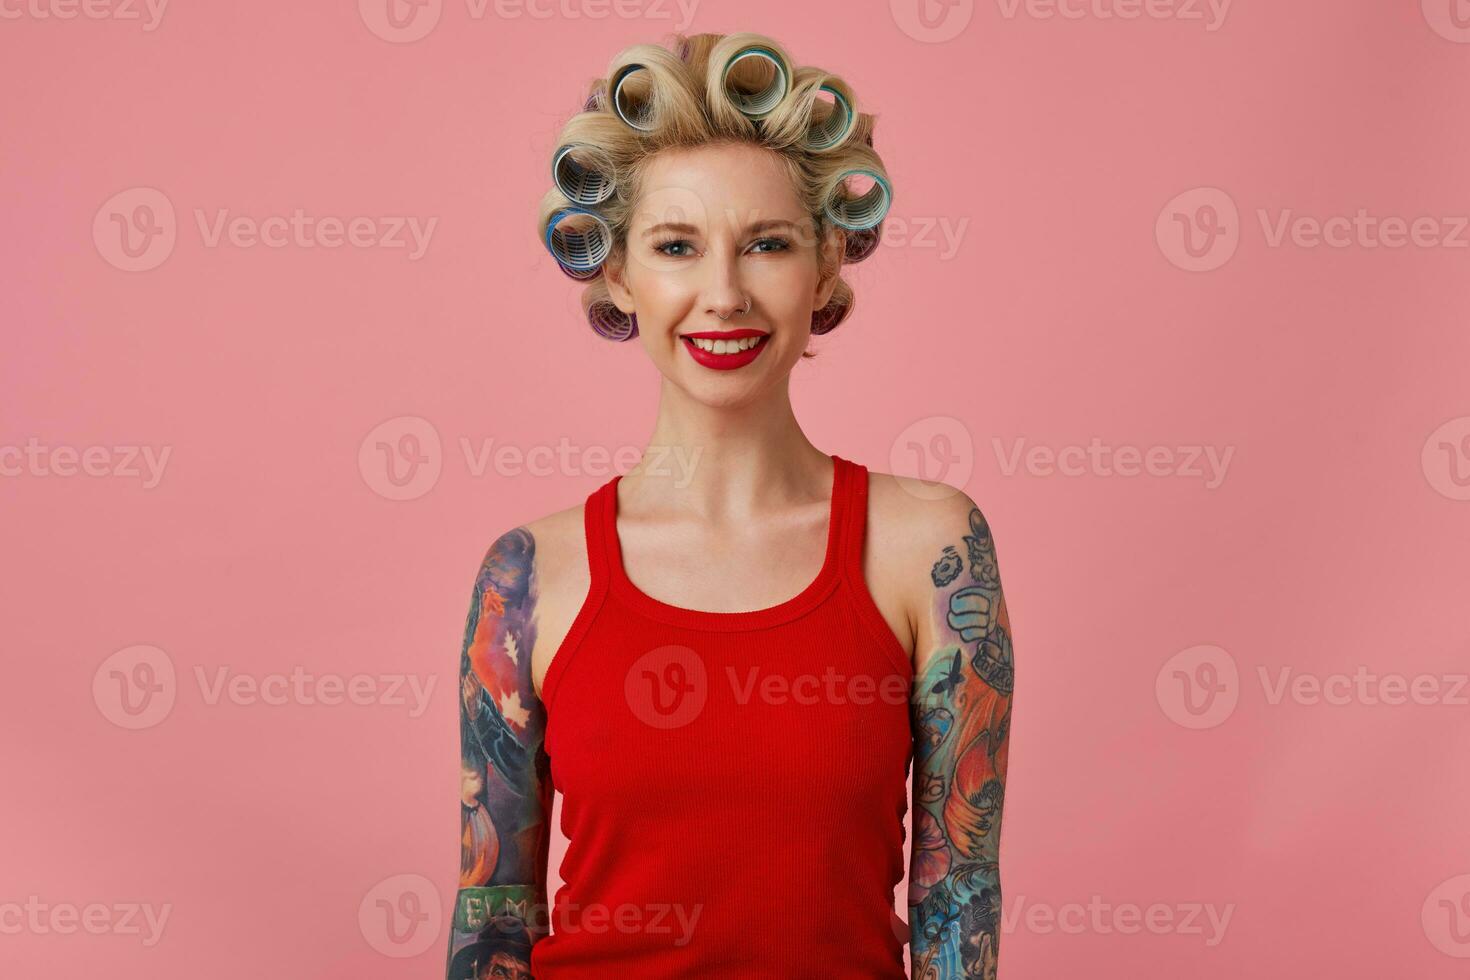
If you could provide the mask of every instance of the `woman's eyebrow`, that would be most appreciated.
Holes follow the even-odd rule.
[[[699,234],[699,229],[692,225],[682,222],[662,222],[644,230],[643,236],[647,237],[664,232],[683,234]],[[793,231],[798,231],[795,223],[785,219],[764,219],[748,225],[744,230],[744,234],[752,234],[769,230],[782,229]]]

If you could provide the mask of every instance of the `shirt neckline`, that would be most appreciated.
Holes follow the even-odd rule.
[[[828,529],[823,563],[816,575],[799,593],[777,604],[758,609],[727,612],[690,609],[659,600],[640,590],[626,574],[616,526],[617,510],[617,487],[623,477],[620,473],[607,485],[602,508],[603,526],[612,592],[635,609],[652,618],[676,625],[716,631],[753,629],[789,621],[815,607],[834,589],[840,578],[840,547],[850,485],[851,463],[834,454],[828,454],[833,463],[833,481],[828,510]]]

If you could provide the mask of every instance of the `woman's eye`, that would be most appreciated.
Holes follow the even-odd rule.
[[[684,240],[671,240],[655,246],[655,252],[673,257],[681,257],[682,253],[674,253],[666,250],[672,246],[689,246],[688,242]]]
[[[789,248],[789,244],[786,240],[779,238],[765,238],[758,241],[756,245],[768,244],[777,246],[765,251],[781,251]]]

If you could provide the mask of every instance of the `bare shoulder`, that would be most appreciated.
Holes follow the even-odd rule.
[[[988,524],[979,506],[964,490],[942,482],[933,482],[876,471],[870,473],[869,496],[869,532],[890,559],[909,569],[920,568],[926,581],[930,570],[944,547],[961,545],[963,537]]]
[[[531,648],[532,674],[535,690],[539,696],[549,663],[571,629],[571,625],[591,586],[585,535],[584,502],[547,514],[523,525],[535,542],[535,557],[533,567],[533,590],[535,634]]]
[[[869,520],[871,545],[885,571],[877,572],[901,602],[905,615],[914,624],[916,669],[924,670],[926,654],[943,625],[934,621],[937,614],[937,591],[952,583],[960,571],[970,570],[969,580],[1000,588],[990,525],[976,501],[962,489],[942,482],[933,482],[881,472],[871,472],[869,486]]]

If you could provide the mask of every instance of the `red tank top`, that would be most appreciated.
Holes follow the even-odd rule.
[[[667,604],[641,592],[624,572],[616,527],[618,476],[588,496],[584,510],[591,588],[544,680],[545,739],[554,787],[562,793],[561,828],[569,842],[550,913],[551,932],[532,946],[531,971],[540,980],[617,977],[640,980],[701,978],[903,980],[903,946],[892,928],[894,890],[902,877],[907,774],[913,751],[907,699],[912,679],[910,660],[870,597],[862,571],[868,473],[862,465],[834,456],[834,477],[824,563],[815,579],[797,595],[772,607],[742,612],[696,611]]]

